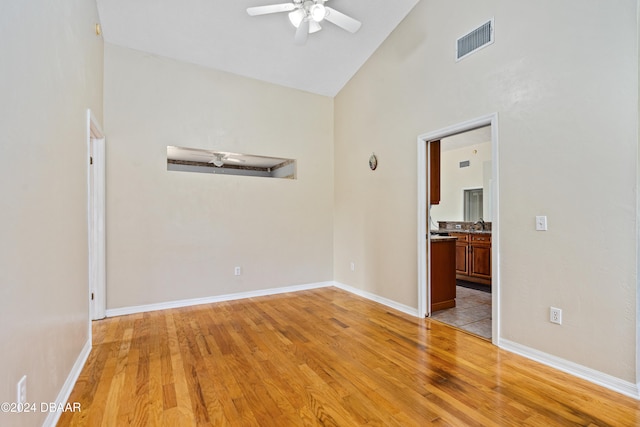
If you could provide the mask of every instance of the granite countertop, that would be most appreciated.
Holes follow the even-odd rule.
[[[431,230],[432,237],[433,239],[434,235],[439,235],[451,233],[456,233],[479,234],[490,234],[493,232],[490,230],[480,230],[458,229],[434,229],[436,230]]]
[[[455,236],[449,236],[435,235],[431,235],[431,241],[436,241],[453,240],[457,240],[457,237]]]

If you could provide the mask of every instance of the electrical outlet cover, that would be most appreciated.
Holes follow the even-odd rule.
[[[558,324],[562,324],[562,310],[558,308],[552,307],[550,307],[550,322]]]

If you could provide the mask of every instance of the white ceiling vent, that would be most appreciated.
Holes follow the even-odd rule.
[[[456,50],[456,62],[482,48],[491,44],[494,42],[494,21],[493,18],[465,35],[457,39]]]

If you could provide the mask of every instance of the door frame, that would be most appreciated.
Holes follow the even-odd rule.
[[[418,197],[418,313],[420,317],[430,317],[431,285],[429,271],[431,271],[430,260],[427,249],[431,242],[430,229],[429,225],[431,221],[429,205],[430,195],[430,152],[427,148],[429,142],[489,125],[491,129],[492,173],[492,198],[491,202],[492,212],[492,336],[492,341],[496,346],[499,340],[500,332],[500,270],[499,247],[500,243],[499,228],[499,198],[498,113],[493,113],[423,134],[417,136],[418,162],[418,174],[417,179]]]
[[[106,317],[106,264],[105,209],[105,136],[97,119],[88,108],[87,113],[87,168],[88,256],[89,287],[88,291],[90,320],[102,319]]]

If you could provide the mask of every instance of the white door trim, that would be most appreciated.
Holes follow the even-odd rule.
[[[430,316],[430,291],[431,287],[429,274],[430,268],[427,249],[431,239],[428,225],[431,221],[428,202],[430,194],[429,153],[427,146],[428,141],[437,140],[466,131],[489,125],[491,126],[492,174],[492,258],[492,342],[497,346],[500,335],[500,288],[499,247],[500,243],[499,230],[499,179],[498,156],[498,114],[494,113],[431,132],[419,135],[417,139],[418,159],[418,174],[417,179],[418,199],[418,312],[420,317]]]
[[[89,273],[89,303],[91,320],[102,319],[106,314],[106,256],[105,233],[105,137],[101,127],[91,110],[87,110],[87,143],[88,217]]]

